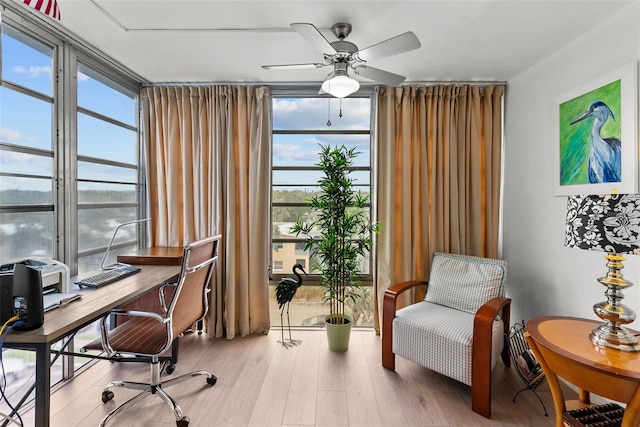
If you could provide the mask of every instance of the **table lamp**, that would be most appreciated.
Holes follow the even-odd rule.
[[[622,272],[624,258],[622,254],[640,254],[640,194],[613,194],[611,195],[578,195],[568,197],[565,239],[565,246],[607,252],[606,256],[608,271],[605,277],[601,277],[597,280],[606,287],[605,294],[607,301],[594,304],[593,311],[605,322],[591,331],[590,338],[594,344],[626,351],[640,351],[638,340],[624,325],[634,322],[636,315],[634,311],[620,302],[624,297],[622,291],[634,285],[622,277]]]

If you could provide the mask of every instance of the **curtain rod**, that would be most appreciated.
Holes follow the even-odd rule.
[[[215,85],[233,85],[256,86],[267,86],[273,89],[281,89],[285,90],[295,88],[302,88],[315,87],[319,88],[322,82],[241,82],[237,81],[233,82],[227,81],[211,81],[207,82],[154,82],[141,85],[144,87],[169,86],[192,86]],[[450,85],[471,85],[484,86],[491,85],[506,86],[508,82],[502,81],[461,81],[463,80],[450,81],[446,80],[440,81],[416,81],[404,82],[401,86],[411,85],[428,86],[441,84]],[[372,89],[378,86],[384,86],[379,84],[361,82],[361,88],[368,89]]]
[[[484,81],[464,80],[443,80],[439,81],[435,80],[428,80],[426,81],[412,81],[403,83],[403,85],[422,85],[427,86],[439,84],[465,85],[477,85],[482,86],[493,85],[506,86],[508,82],[504,81],[492,81],[488,80]]]

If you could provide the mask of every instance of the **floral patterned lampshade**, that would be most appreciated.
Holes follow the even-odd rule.
[[[613,195],[602,195],[572,196],[568,197],[566,224],[565,245],[582,249],[609,252],[621,254],[640,254],[640,195],[634,194],[617,194]]]
[[[640,254],[640,195],[632,194],[615,194],[607,195],[570,196],[568,200],[566,221],[565,246],[607,252],[606,257],[608,270],[607,275],[596,280],[606,287],[605,295],[607,301],[596,303],[593,307],[595,314],[603,320],[602,324],[592,330],[590,338],[595,345],[631,352],[640,351],[640,343],[635,335],[624,326],[635,321],[636,315],[632,309],[621,303],[624,296],[622,291],[632,286],[631,282],[623,278],[622,271],[624,258],[623,254]]]

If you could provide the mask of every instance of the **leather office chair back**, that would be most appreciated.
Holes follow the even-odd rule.
[[[166,316],[172,319],[172,334],[174,339],[206,315],[208,308],[208,299],[206,290],[210,283],[218,253],[218,248],[221,236],[217,235],[185,246],[182,269],[177,287],[168,308]]]

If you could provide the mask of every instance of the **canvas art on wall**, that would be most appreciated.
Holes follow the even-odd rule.
[[[563,94],[554,99],[554,117],[556,144],[554,194],[558,196],[580,194],[636,193],[638,186],[637,144],[636,67],[635,62]]]

